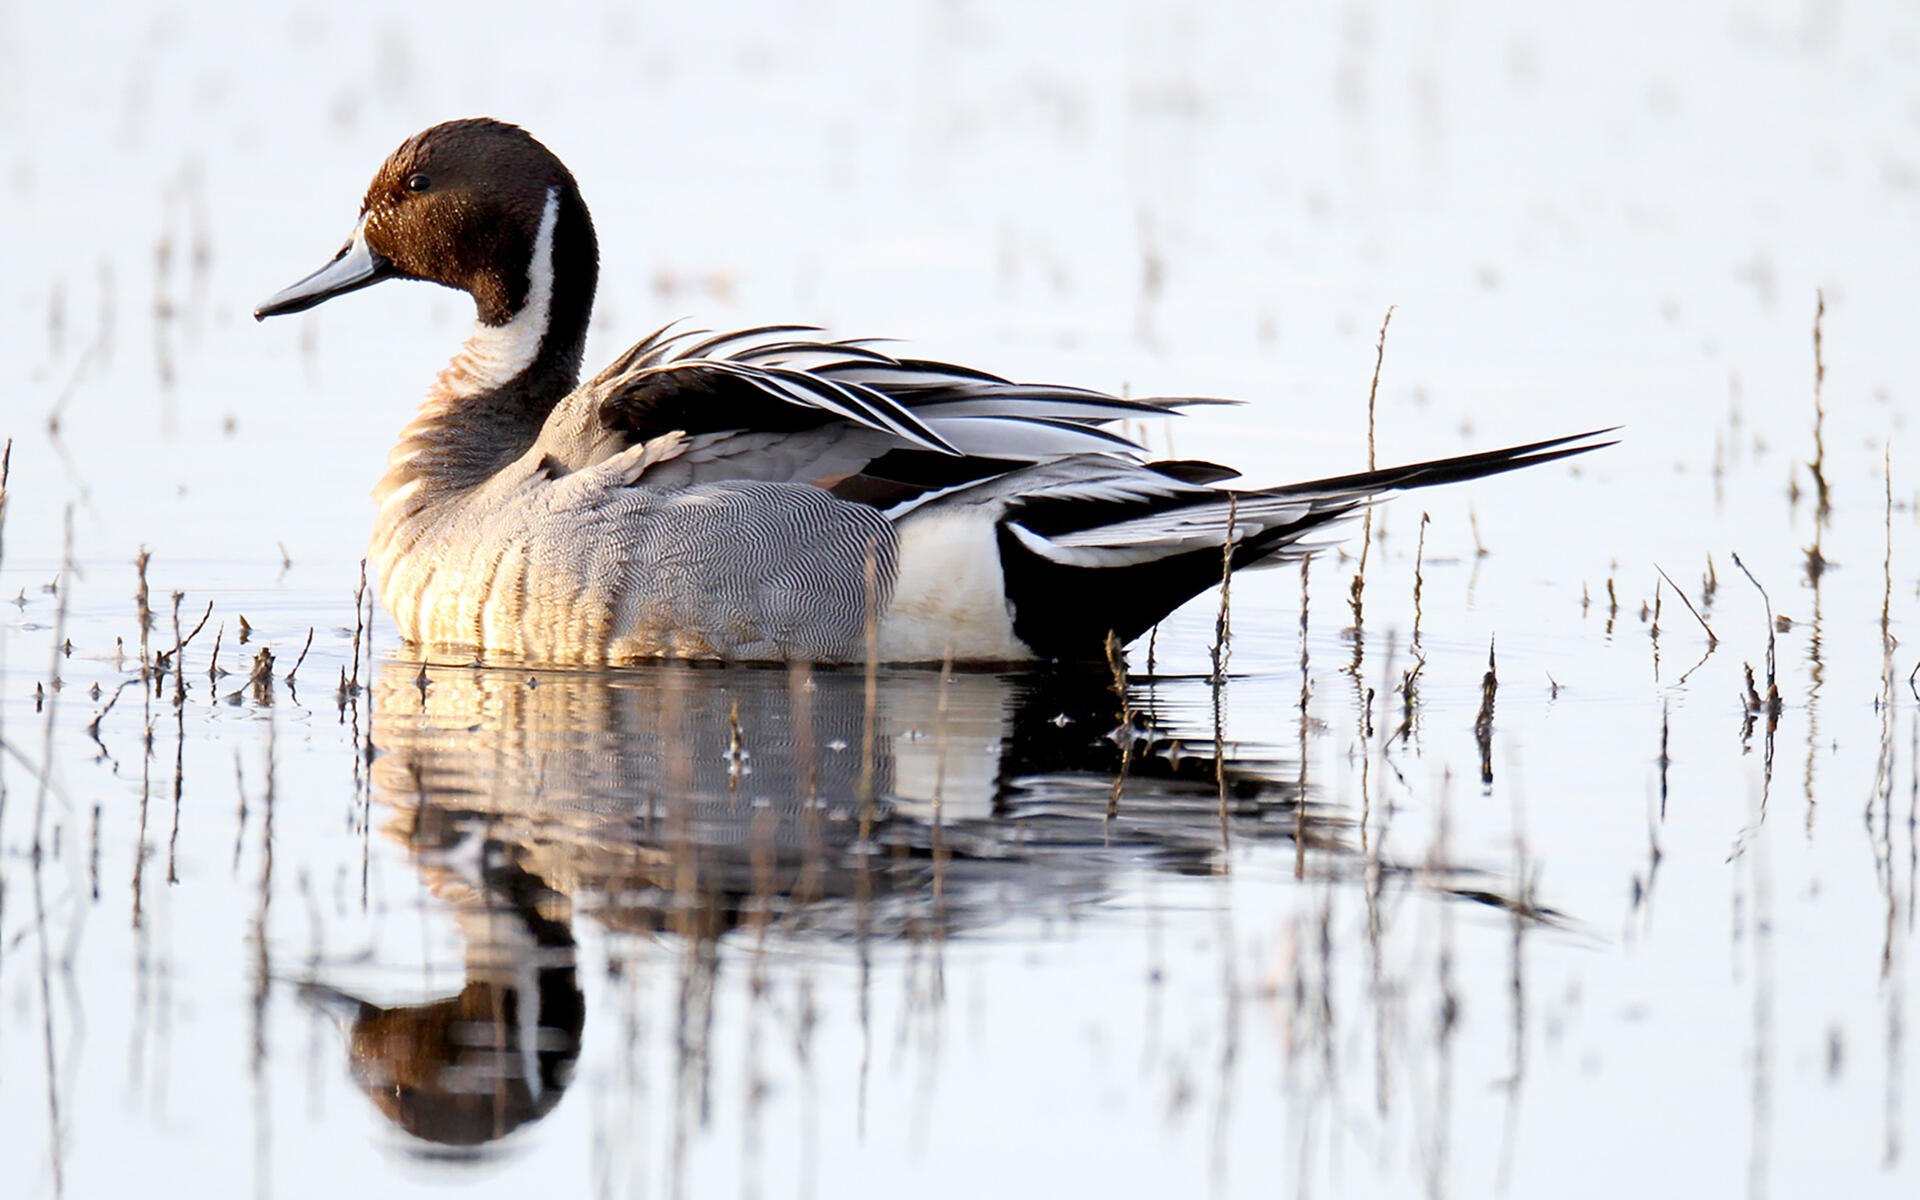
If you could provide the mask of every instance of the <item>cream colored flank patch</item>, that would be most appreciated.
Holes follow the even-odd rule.
[[[938,662],[950,655],[957,661],[1025,661],[1034,654],[1014,633],[991,510],[982,508],[912,519],[901,523],[896,592],[878,631],[879,655],[886,662]]]

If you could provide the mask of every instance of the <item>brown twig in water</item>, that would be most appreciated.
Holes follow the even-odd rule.
[[[104,755],[106,749],[99,735],[101,723],[114,707],[122,693],[136,681],[131,679],[125,679],[120,682],[101,709],[95,714],[86,729],[90,738],[100,745]]]
[[[311,647],[314,635],[314,628],[310,626],[305,643],[294,664],[285,677],[285,681],[291,688],[295,682],[295,677],[307,654]]]
[[[1660,618],[1663,603],[1664,583],[1657,579],[1651,617],[1650,636],[1653,658],[1654,676],[1657,682],[1659,678],[1660,657],[1659,652]]]
[[[208,677],[211,691],[217,691],[218,679],[222,672],[218,665],[218,655],[221,647],[224,631],[224,621],[216,628],[216,638],[212,651],[208,671]]]
[[[4,539],[5,517],[7,507],[8,483],[12,445],[12,439],[8,438],[0,452],[0,563],[4,563]]]
[[[1230,595],[1237,520],[1237,495],[1229,492],[1229,502],[1227,535],[1223,543],[1220,600],[1216,618],[1215,638],[1211,655],[1213,668],[1211,682],[1216,691],[1226,680],[1226,669],[1230,648],[1231,631],[1230,610]]]
[[[1112,677],[1111,687],[1118,701],[1120,722],[1113,735],[1122,750],[1121,762],[1110,792],[1107,814],[1109,818],[1117,815],[1119,802],[1130,767],[1135,737],[1135,731],[1123,649],[1115,633],[1110,630],[1107,635],[1105,645],[1106,656]]]
[[[1709,649],[1717,645],[1718,639],[1699,610],[1664,570],[1656,563],[1656,570],[1673,590],[1701,626],[1707,637]]]
[[[185,594],[176,590],[172,595],[172,624],[176,639],[174,648],[171,653],[172,671],[175,683],[174,694],[174,704],[177,709],[184,705],[186,694],[183,666],[183,654],[186,642],[183,637],[179,617],[180,607]]]
[[[1349,603],[1353,613],[1356,644],[1354,670],[1358,670],[1364,652],[1360,632],[1364,627],[1363,608],[1363,595],[1365,584],[1365,573],[1370,547],[1373,510],[1369,505],[1364,516],[1362,547],[1355,576],[1350,586]],[[1396,306],[1390,305],[1385,313],[1376,344],[1376,359],[1369,390],[1367,409],[1368,423],[1368,472],[1377,470],[1376,416],[1377,394],[1384,357],[1384,347],[1387,330]]]
[[[1748,671],[1748,708],[1750,712],[1766,711],[1770,725],[1777,720],[1784,705],[1777,686],[1776,624],[1768,593],[1735,552],[1731,559],[1761,594],[1767,617],[1767,692],[1763,703],[1754,686],[1750,667]]]
[[[348,695],[357,695],[360,689],[359,684],[360,652],[364,627],[362,608],[367,588],[367,562],[364,558],[360,560],[359,577],[354,596],[356,621],[353,635],[351,676],[344,683],[343,692]]]
[[[1409,738],[1414,726],[1416,706],[1417,682],[1426,662],[1422,641],[1424,544],[1426,528],[1430,521],[1430,515],[1423,511],[1420,522],[1416,553],[1416,569],[1413,593],[1414,621],[1409,649],[1414,661],[1413,667],[1403,673],[1399,689],[1403,703],[1402,722],[1388,742]]]
[[[273,705],[273,675],[274,657],[269,647],[262,646],[257,655],[247,684],[252,690],[254,701],[263,707]],[[236,691],[235,698],[240,695]]]
[[[1815,412],[1814,435],[1815,457],[1808,463],[1814,484],[1816,511],[1816,527],[1825,524],[1829,518],[1831,509],[1829,485],[1824,473],[1824,411],[1823,392],[1824,376],[1823,343],[1824,291],[1817,290],[1812,338],[1815,364],[1814,383],[1814,406]]]
[[[204,628],[213,611],[214,601],[209,601],[207,607],[202,616],[191,631],[187,633],[179,645],[182,650],[191,643]]]
[[[1490,639],[1488,668],[1482,679],[1482,699],[1474,724],[1474,732],[1480,757],[1482,784],[1490,787],[1493,781],[1493,773],[1491,763],[1491,737],[1494,721],[1495,699],[1498,686],[1494,642]]]
[[[151,556],[144,546],[138,550],[135,562],[137,574],[136,604],[140,641],[140,677],[144,683],[149,677],[149,632],[152,621],[147,571]]]

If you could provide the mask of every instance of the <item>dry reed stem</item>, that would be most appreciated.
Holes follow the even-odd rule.
[[[1493,774],[1491,762],[1491,738],[1494,720],[1495,702],[1498,686],[1494,641],[1490,638],[1488,668],[1482,679],[1482,700],[1473,726],[1477,746],[1480,757],[1482,785],[1490,787],[1493,781]]]
[[[255,703],[265,707],[271,706],[273,702],[273,675],[274,657],[269,647],[262,646],[256,656],[248,681]],[[236,692],[234,697],[238,697],[240,693]]]
[[[367,589],[367,559],[360,560],[358,581],[354,595],[355,614],[356,618],[352,642],[352,655],[351,674],[345,682],[343,690],[346,695],[358,695],[360,688],[359,678],[361,650],[363,635],[366,630],[362,611]]]
[[[4,534],[7,505],[12,439],[8,438],[0,452],[0,564],[4,563]]]
[[[1830,490],[1824,471],[1824,410],[1823,389],[1825,372],[1823,350],[1824,290],[1817,290],[1812,339],[1814,358],[1814,457],[1808,464],[1814,484],[1816,509],[1816,529],[1827,522],[1831,513]]]
[[[1213,671],[1211,682],[1216,689],[1225,682],[1231,639],[1230,600],[1231,582],[1237,527],[1237,494],[1229,493],[1229,507],[1227,523],[1227,535],[1223,543],[1220,598],[1216,619],[1215,638],[1211,654]]]
[[[1370,472],[1377,469],[1376,415],[1378,386],[1384,359],[1384,348],[1388,328],[1396,306],[1390,305],[1385,313],[1376,344],[1376,360],[1370,384],[1367,407],[1368,456],[1367,467]],[[1365,586],[1365,574],[1370,548],[1373,510],[1370,505],[1364,514],[1362,547],[1355,576],[1350,586],[1349,604],[1352,609],[1356,634],[1356,651],[1354,667],[1357,672],[1362,653],[1359,632],[1363,627],[1363,594]]]
[[[1116,634],[1110,630],[1105,640],[1105,651],[1112,680],[1110,686],[1118,701],[1120,723],[1114,735],[1122,751],[1121,762],[1111,788],[1107,811],[1108,818],[1117,815],[1119,802],[1130,767],[1134,741],[1134,726],[1124,654]]]
[[[1777,662],[1776,625],[1769,595],[1736,553],[1731,553],[1732,560],[1761,594],[1767,617],[1767,692],[1763,700],[1756,691],[1750,666],[1747,673],[1748,707],[1749,712],[1765,711],[1768,715],[1770,727],[1779,717],[1783,704],[1777,685]]]
[[[1709,650],[1718,644],[1718,639],[1699,610],[1664,570],[1656,563],[1656,570],[1672,589],[1700,625],[1707,636]]]
[[[310,626],[304,645],[292,667],[285,676],[285,681],[291,688],[294,684],[297,672],[302,664],[310,649],[314,638],[314,628]]]
[[[179,617],[180,607],[185,594],[176,590],[172,595],[172,624],[175,635],[175,646],[170,656],[173,676],[175,681],[174,694],[174,706],[178,709],[184,705],[186,694],[183,669],[183,655],[185,644]]]
[[[148,680],[150,668],[149,653],[149,635],[152,619],[147,571],[151,556],[143,545],[136,555],[137,588],[135,596],[140,640],[140,677],[143,683]]]
[[[1401,723],[1387,742],[1410,738],[1414,726],[1416,710],[1417,682],[1426,662],[1422,640],[1424,543],[1430,515],[1423,511],[1420,521],[1416,552],[1416,566],[1413,592],[1414,620],[1409,651],[1414,660],[1414,666],[1403,673],[1399,689],[1402,696],[1403,711]]]

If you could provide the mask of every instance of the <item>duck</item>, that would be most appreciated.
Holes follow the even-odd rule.
[[[609,666],[667,657],[741,662],[1006,664],[1104,659],[1233,571],[1291,561],[1325,545],[1329,527],[1391,494],[1550,463],[1605,446],[1604,430],[1276,487],[1235,487],[1240,472],[1208,461],[1154,458],[1115,427],[1220,402],[1196,397],[1127,397],[1075,386],[1018,383],[980,369],[899,354],[874,339],[833,338],[811,325],[766,325],[724,333],[664,326],[582,382],[582,363],[600,266],[595,229],[579,185],[559,158],[520,126],[475,117],[437,124],[405,140],[374,173],[348,240],[326,264],[258,305],[256,319],[292,314],[390,279],[427,281],[468,293],[476,309],[473,332],[436,378],[386,460],[368,554],[382,602],[402,637],[415,649],[526,663]]]

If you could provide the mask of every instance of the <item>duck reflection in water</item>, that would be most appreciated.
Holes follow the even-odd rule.
[[[306,995],[344,1018],[358,1082],[398,1127],[439,1147],[479,1147],[541,1117],[557,1103],[578,1057],[586,1004],[575,966],[574,910],[614,931],[677,939],[712,972],[719,943],[737,931],[831,943],[946,936],[1017,914],[1057,911],[1106,895],[1122,869],[1213,873],[1235,840],[1288,840],[1342,854],[1340,822],[1301,805],[1291,763],[1215,755],[1208,719],[1186,739],[1161,725],[1152,684],[1131,687],[1126,726],[1109,676],[1091,673],[1007,675],[910,670],[719,668],[672,662],[608,672],[549,672],[385,663],[376,680],[372,779],[386,834],[405,845],[430,892],[454,915],[466,944],[466,984],[455,997],[385,1008],[314,981]]]

